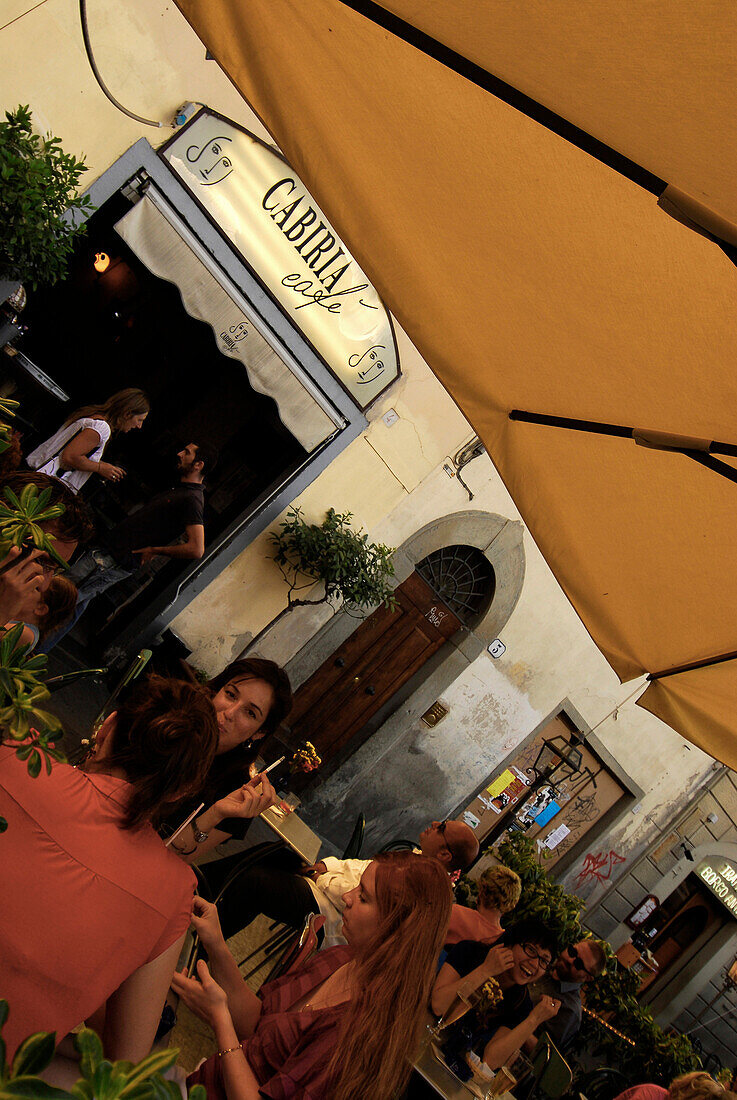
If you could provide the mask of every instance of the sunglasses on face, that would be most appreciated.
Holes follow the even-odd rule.
[[[574,946],[567,949],[567,953],[573,967],[590,977],[594,977],[594,975],[586,966],[582,960],[576,947]]]
[[[454,862],[459,865],[463,862],[446,837],[446,829],[450,819],[444,819],[435,826],[438,833],[442,836],[445,846],[449,851]]]
[[[539,953],[535,946],[529,943],[525,943],[521,945],[526,956],[530,959],[536,961],[541,968],[546,971],[550,968],[552,961],[551,957],[546,954],[544,955]]]

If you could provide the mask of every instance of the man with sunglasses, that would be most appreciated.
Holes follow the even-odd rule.
[[[341,932],[344,894],[355,888],[370,860],[329,858],[310,866],[301,866],[294,854],[286,850],[256,864],[235,878],[218,903],[218,912],[225,939],[233,936],[261,913],[275,920],[301,927],[309,913],[321,913],[325,918],[323,946],[332,946],[345,942]],[[473,831],[463,822],[447,819],[433,822],[419,835],[419,844],[413,851],[437,860],[445,869],[452,880],[478,856],[479,846]],[[236,869],[243,856],[242,852],[207,865],[205,873],[213,896],[217,895],[224,883]]]
[[[529,990],[534,1002],[538,1002],[542,996],[555,998],[559,1004],[559,1010],[556,1016],[547,1022],[545,1029],[558,1049],[563,1051],[571,1042],[581,1027],[582,1013],[581,990],[583,985],[601,975],[605,968],[605,953],[600,942],[593,939],[585,939],[568,947],[560,954],[547,975],[535,983]]]

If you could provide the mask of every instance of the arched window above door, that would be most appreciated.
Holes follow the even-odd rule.
[[[495,589],[495,577],[493,567],[483,552],[474,546],[466,545],[449,545],[433,551],[416,564],[416,570],[451,611],[467,626],[471,627],[481,618],[491,604]]]

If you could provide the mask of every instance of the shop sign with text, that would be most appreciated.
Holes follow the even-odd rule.
[[[711,890],[733,914],[737,917],[737,869],[728,861],[722,858],[718,858],[711,861],[705,861],[699,864],[696,873],[699,879],[707,885]]]
[[[251,134],[205,108],[162,149],[162,156],[299,328],[359,406],[365,409],[400,373],[392,322],[379,296],[302,182],[279,154]]]

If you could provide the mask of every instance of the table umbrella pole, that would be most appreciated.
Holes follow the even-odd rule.
[[[714,457],[714,453],[737,457],[737,445],[729,443],[676,435],[660,431],[638,429],[628,426],[536,413],[514,409],[507,415],[510,420],[600,435],[631,439],[638,445],[653,449],[678,453],[690,458],[730,481],[737,482],[737,470],[728,464]]]

